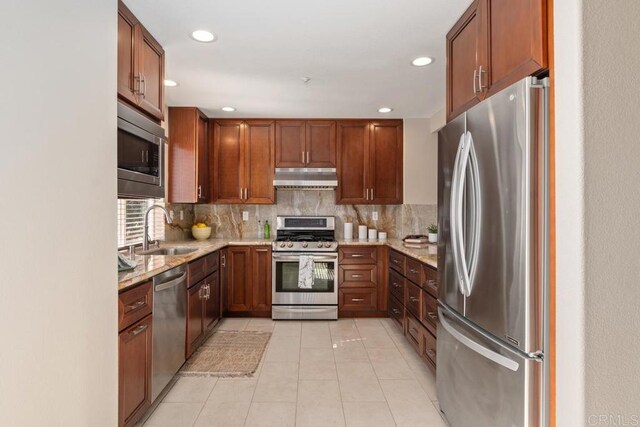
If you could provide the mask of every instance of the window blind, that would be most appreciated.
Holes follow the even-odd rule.
[[[144,226],[144,215],[149,206],[156,204],[164,207],[164,199],[118,199],[118,248],[125,248],[131,245],[141,244],[143,240]],[[154,209],[149,215],[149,235],[151,240],[163,240],[165,232],[165,222],[164,213],[158,209]]]

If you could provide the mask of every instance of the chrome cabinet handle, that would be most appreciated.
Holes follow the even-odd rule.
[[[431,319],[435,321],[437,320],[437,314],[436,316],[435,312],[427,312],[427,316]]]
[[[397,265],[401,264],[400,263],[400,261],[396,259],[392,259],[392,262]]]
[[[486,71],[485,69],[484,71],[482,65],[480,65],[478,73],[478,92],[482,92],[486,87],[483,87],[482,80],[482,74],[487,72]],[[146,89],[146,84],[145,87]]]
[[[146,96],[146,80],[145,76],[141,74],[141,78],[142,90],[141,94],[143,97],[144,99]]]
[[[131,331],[130,330],[130,335],[133,336],[139,335],[141,333],[146,330],[148,326],[146,325],[140,325]]]
[[[360,258],[365,256],[362,254],[351,254],[350,256],[353,258]]]
[[[354,302],[362,302],[365,300],[362,298],[352,298],[351,301]]]
[[[372,186],[371,191],[371,200],[374,200],[374,189]]]
[[[427,285],[432,286],[436,286],[436,280],[431,279],[427,281]]]
[[[393,310],[392,308],[392,311],[393,313],[398,315],[401,314],[400,310],[394,308]]]
[[[354,274],[350,277],[355,278],[362,278],[365,276],[361,274]]]
[[[410,295],[409,299],[411,302],[415,302],[414,303],[419,301],[419,299],[411,296]]]
[[[309,164],[310,162],[310,153],[308,150],[306,153],[306,164]]]
[[[369,190],[370,189],[366,188],[366,194],[365,199],[368,200],[369,200]]]
[[[474,69],[473,82],[473,90],[474,94],[478,93],[477,86],[477,69]]]
[[[409,272],[415,274],[419,273],[418,272],[418,270],[412,269],[410,269]]]
[[[436,353],[432,350],[430,349],[426,349],[425,351],[429,357],[433,359],[434,358],[436,357]]]
[[[411,335],[415,334],[416,336],[418,333],[417,329],[413,328],[410,328],[408,329]]]
[[[198,198],[201,198],[202,196],[202,188],[200,184],[198,187]]]
[[[301,152],[302,156],[302,163],[304,164],[306,163],[305,158],[305,151],[303,151]]]
[[[399,288],[401,287],[397,282],[393,282],[392,284],[395,288]]]
[[[127,308],[130,312],[131,311],[135,310],[145,305],[146,303],[146,301],[144,300],[140,300],[133,304],[128,306]]]
[[[221,263],[222,267],[225,267],[226,265],[226,259],[225,254],[222,254],[221,257]]]

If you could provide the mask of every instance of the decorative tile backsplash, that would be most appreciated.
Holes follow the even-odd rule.
[[[277,205],[204,205],[176,204],[170,205],[169,209],[175,211],[174,224],[166,227],[166,241],[182,240],[191,237],[190,228],[194,222],[204,222],[212,226],[212,237],[227,238],[255,238],[258,233],[258,220],[268,220],[272,227],[272,238],[275,234],[275,223],[277,215],[331,215],[336,217],[336,237],[340,240],[343,236],[343,224],[349,217],[354,224],[354,233],[357,233],[357,225],[363,225],[387,232],[389,238],[401,238],[408,234],[427,234],[427,225],[437,222],[437,205],[335,205],[335,191],[287,190],[277,190]],[[249,221],[242,221],[242,211],[249,211]],[[378,221],[372,220],[373,212],[378,212]],[[179,219],[179,210],[184,211],[184,220]]]

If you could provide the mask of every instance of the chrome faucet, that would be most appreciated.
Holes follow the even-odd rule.
[[[144,216],[143,233],[143,248],[142,246],[143,251],[147,251],[149,246],[148,223],[148,218],[149,212],[155,208],[159,208],[164,212],[167,224],[172,224],[172,220],[170,216],[168,211],[163,206],[157,205],[151,205],[146,211]]]

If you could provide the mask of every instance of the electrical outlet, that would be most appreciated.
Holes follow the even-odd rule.
[[[247,211],[242,211],[242,217],[243,221],[248,221],[249,219],[249,212]]]
[[[373,221],[377,221],[378,219],[378,213],[377,211],[373,211],[372,214],[372,219]]]
[[[182,210],[180,210],[180,214],[179,217],[180,215],[180,220],[184,220],[184,211]]]

